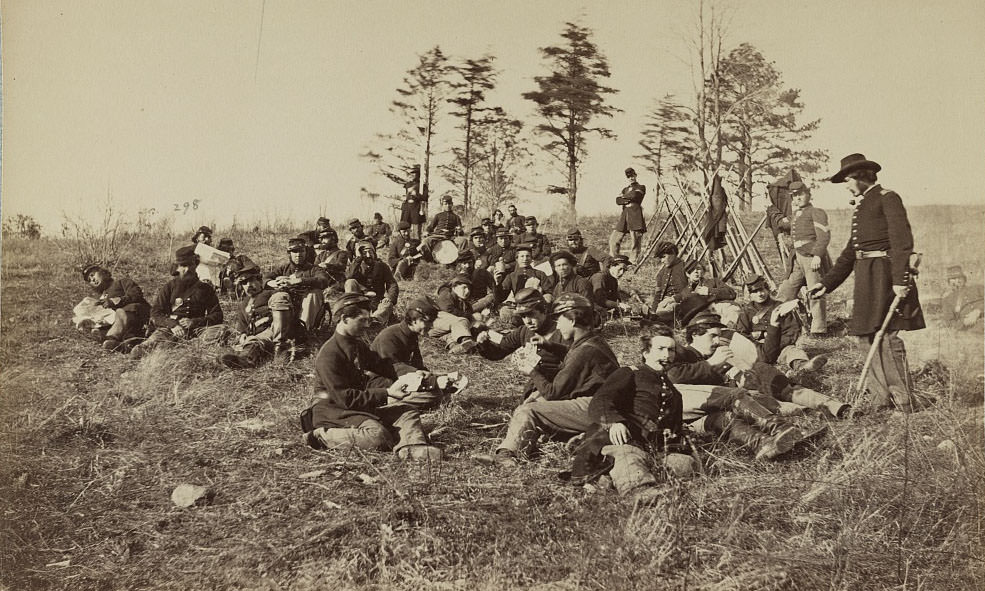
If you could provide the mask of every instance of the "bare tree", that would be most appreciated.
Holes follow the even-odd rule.
[[[400,184],[405,183],[408,174],[414,164],[420,164],[423,186],[428,187],[430,183],[431,161],[433,154],[433,143],[445,98],[448,92],[448,61],[439,46],[435,47],[418,57],[418,64],[406,73],[403,87],[397,88],[398,98],[391,103],[391,110],[400,120],[400,128],[394,133],[377,135],[375,142],[378,146],[365,152],[362,156],[375,163],[382,174],[391,180]]]
[[[502,117],[502,110],[496,107],[485,107],[486,92],[494,88],[497,74],[493,66],[495,58],[489,54],[477,59],[466,59],[462,64],[450,67],[450,71],[455,75],[449,84],[455,95],[446,100],[457,108],[451,114],[460,120],[459,129],[465,133],[461,146],[451,148],[453,163],[442,168],[446,179],[462,187],[462,204],[466,212],[471,210],[472,172],[477,161],[474,146],[477,134],[481,133],[480,127],[492,119],[488,116]]]

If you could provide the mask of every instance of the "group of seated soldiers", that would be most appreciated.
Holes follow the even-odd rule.
[[[308,444],[319,449],[351,446],[393,450],[402,457],[437,461],[442,455],[421,426],[420,413],[463,389],[469,381],[463,375],[429,373],[420,351],[420,337],[441,338],[450,352],[498,361],[509,357],[528,379],[504,439],[493,453],[474,456],[480,462],[511,467],[531,455],[540,434],[579,436],[571,478],[584,482],[608,471],[619,493],[647,491],[656,480],[645,450],[658,451],[670,473],[684,476],[695,469],[689,432],[714,434],[750,449],[757,459],[775,459],[811,437],[785,417],[804,408],[842,419],[851,411],[848,404],[799,384],[798,375],[822,369],[825,357],[810,357],[796,345],[801,329],[795,302],[774,301],[764,278],[747,279],[748,303],[737,305],[735,289],[706,273],[702,264],[680,261],[675,244],[660,241],[653,252],[661,263],[653,296],[633,302],[618,284],[630,263],[624,255],[610,256],[586,245],[578,228],[565,234],[567,249],[556,250],[532,216],[524,218],[513,209],[507,228],[488,218],[466,235],[451,207],[435,217],[423,241],[410,238],[409,225],[401,222],[395,235],[377,226],[368,234],[357,219],[351,220],[345,249],[327,218],[318,219],[318,228],[287,241],[287,260],[264,272],[246,256],[231,258],[219,287],[199,280],[194,244],[176,251],[174,274],[149,305],[137,284],[98,265],[87,266],[82,274],[107,312],[102,323],[79,326],[102,340],[104,348],[140,357],[154,348],[192,338],[227,346],[218,360],[230,368],[249,368],[300,348],[320,346],[313,362],[316,402],[300,417]],[[408,280],[438,239],[458,241],[454,278],[440,285],[432,296],[419,296],[397,310],[400,281]],[[604,323],[622,315],[643,320],[639,365],[622,367],[600,330]],[[748,369],[735,368],[728,338],[739,333],[754,344],[757,358]],[[224,325],[217,290],[239,295],[232,320]],[[318,343],[317,332],[327,318],[335,330],[325,344]],[[194,242],[212,239],[205,226],[195,233]],[[232,240],[222,240],[219,245],[232,255]],[[143,328],[149,319],[153,328],[145,340]],[[386,262],[376,252],[385,243]]]

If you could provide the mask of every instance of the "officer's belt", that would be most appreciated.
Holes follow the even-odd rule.
[[[793,244],[795,248],[798,248],[812,243],[815,240],[795,240]]]
[[[855,250],[856,259],[877,258],[887,257],[889,252],[882,250],[875,250],[871,251]]]

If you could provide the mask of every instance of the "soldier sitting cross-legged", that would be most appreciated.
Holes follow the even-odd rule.
[[[407,373],[398,378],[393,364],[370,349],[364,340],[370,323],[370,299],[362,294],[346,293],[333,303],[333,314],[338,320],[334,335],[323,345],[314,362],[314,391],[318,400],[300,416],[307,444],[317,449],[359,448],[370,450],[393,449],[399,457],[436,461],[441,459],[441,450],[431,445],[421,423],[419,407],[403,401],[414,393],[411,389],[420,387],[423,376],[417,372]]]

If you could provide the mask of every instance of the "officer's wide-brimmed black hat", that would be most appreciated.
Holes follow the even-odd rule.
[[[855,153],[842,158],[840,170],[830,177],[831,183],[840,183],[845,182],[847,176],[854,171],[866,169],[878,172],[881,170],[881,165],[873,161],[868,160],[863,154]]]

